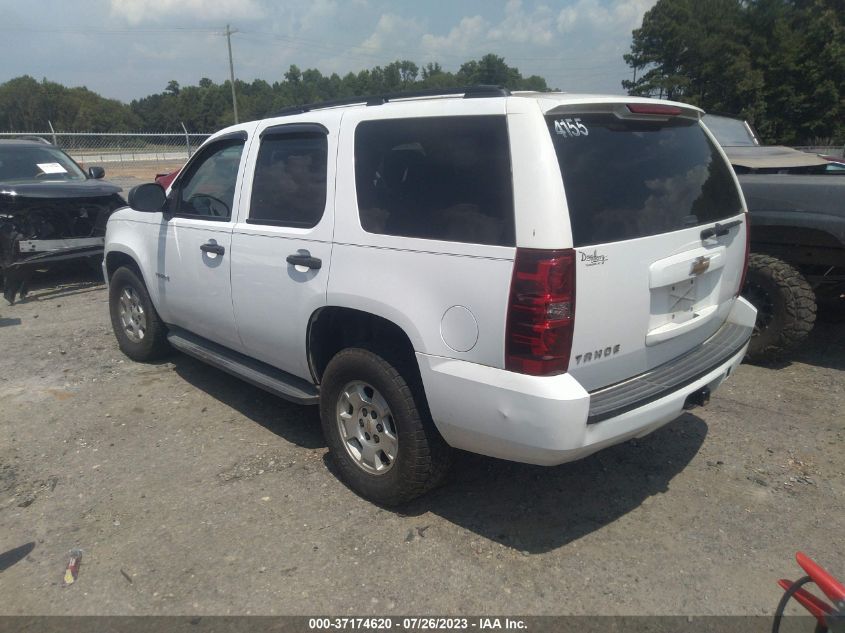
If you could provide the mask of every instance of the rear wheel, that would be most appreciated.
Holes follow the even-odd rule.
[[[448,469],[451,451],[437,431],[430,417],[417,373],[410,364],[387,359],[385,355],[363,348],[347,348],[338,353],[327,365],[321,385],[320,410],[323,431],[334,461],[344,482],[361,496],[383,505],[396,505],[410,500],[426,492],[442,481]]]
[[[127,267],[120,267],[111,277],[109,285],[109,303],[112,326],[121,351],[133,360],[142,362],[154,360],[164,356],[171,350],[166,338],[166,328],[155,310],[144,283],[133,270]]]
[[[805,338],[812,329],[816,316],[815,295],[810,285],[796,269],[781,260],[764,254],[752,253],[749,258],[748,272],[742,294],[758,311],[757,317],[747,356],[752,361],[768,361],[776,359],[786,351]]]

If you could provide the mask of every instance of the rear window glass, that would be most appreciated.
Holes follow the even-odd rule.
[[[565,188],[575,246],[621,241],[673,231],[730,217],[741,213],[741,202],[729,167],[697,122],[679,117],[659,122],[622,120],[609,113],[548,116],[547,122],[556,150]]]
[[[709,114],[702,117],[704,123],[722,146],[757,146],[759,144],[744,121],[737,119]]]
[[[356,129],[355,142],[356,186],[361,223],[364,230],[373,233],[449,241],[509,246],[514,244],[514,221],[511,170],[506,122],[504,116],[473,116],[400,119],[361,122]]]

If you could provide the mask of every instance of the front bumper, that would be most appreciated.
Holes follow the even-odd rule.
[[[756,310],[744,299],[738,297],[723,329],[699,348],[664,366],[615,386],[590,394],[569,374],[546,377],[534,377],[462,361],[417,353],[417,357],[432,417],[443,438],[453,447],[508,460],[545,465],[554,465],[579,459],[605,447],[647,434],[681,415],[688,397],[706,387],[714,391],[743,360],[756,316]]]

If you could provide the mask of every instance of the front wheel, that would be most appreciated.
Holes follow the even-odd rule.
[[[410,363],[391,362],[375,351],[363,348],[349,348],[341,351],[328,363],[321,385],[320,412],[323,431],[334,461],[344,482],[360,495],[374,502],[389,506],[406,502],[428,491],[443,480],[450,464],[450,449],[436,429],[431,419],[418,377]]]
[[[813,289],[800,273],[786,262],[764,254],[752,253],[749,258],[746,281],[742,294],[757,310],[757,318],[747,354],[750,361],[769,361],[774,360],[806,337],[812,329],[816,316],[816,304]]]
[[[170,350],[166,337],[166,328],[153,305],[144,283],[133,270],[127,267],[119,267],[109,280],[109,304],[112,326],[121,351],[133,360],[142,362],[154,360],[165,356]]]

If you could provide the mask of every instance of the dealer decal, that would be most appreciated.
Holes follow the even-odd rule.
[[[554,121],[554,129],[556,134],[566,138],[585,136],[589,136],[589,129],[582,123],[580,118],[567,118],[565,119],[558,119]]]
[[[605,255],[599,255],[595,249],[592,254],[587,253],[578,251],[581,257],[581,261],[586,263],[586,267],[587,266],[603,265],[609,258]]]

